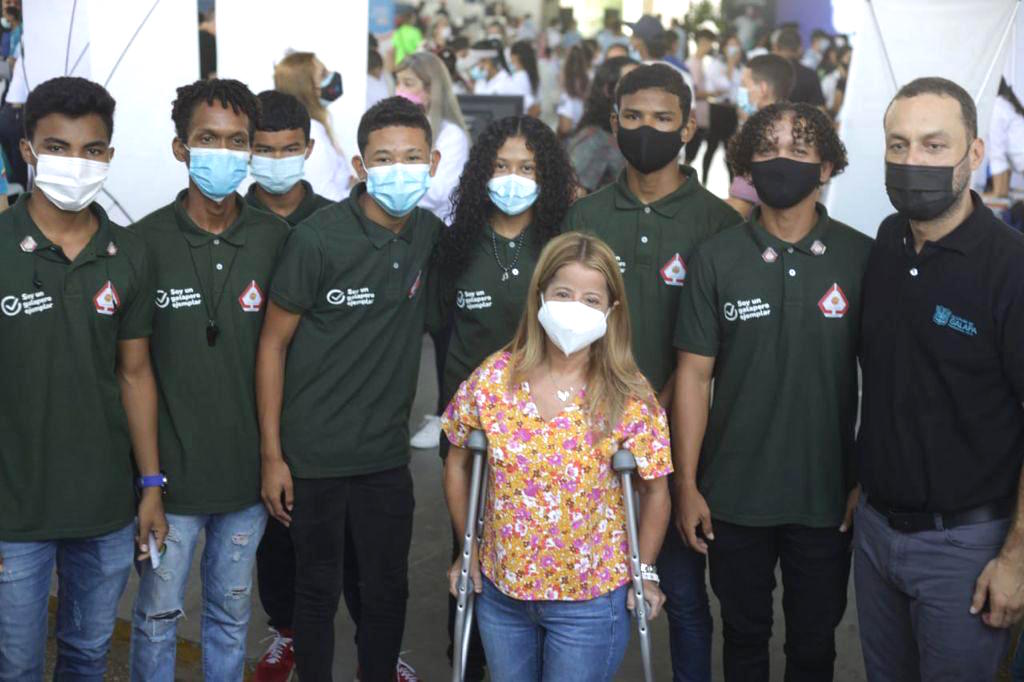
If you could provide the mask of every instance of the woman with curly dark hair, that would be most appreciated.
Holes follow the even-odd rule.
[[[576,130],[567,143],[567,148],[573,167],[577,170],[579,183],[588,193],[593,192],[614,180],[625,165],[625,161],[618,149],[616,139],[611,130],[611,118],[615,88],[620,78],[637,66],[637,62],[627,57],[615,57],[605,61],[597,70],[590,86],[589,94],[584,104],[584,111]]]
[[[576,193],[575,175],[557,135],[547,125],[527,115],[496,120],[483,131],[472,148],[458,185],[452,196],[453,224],[441,234],[439,267],[441,317],[452,319],[453,330],[445,363],[442,385],[442,404],[448,404],[458,388],[485,359],[512,339],[526,301],[530,279],[542,248],[556,233]],[[483,653],[478,635],[474,633],[468,658],[466,679],[482,679]],[[450,599],[449,634],[453,628],[455,599]],[[441,457],[447,455],[448,441],[441,437]],[[453,537],[453,558],[460,551],[459,539]]]

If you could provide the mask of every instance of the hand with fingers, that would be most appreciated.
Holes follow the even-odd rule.
[[[482,593],[482,574],[480,569],[479,560],[475,547],[471,557],[469,576],[473,587],[473,591],[477,594]],[[460,554],[449,569],[448,574],[450,593],[453,597],[458,597],[459,582],[462,568],[462,555]]]
[[[162,488],[148,487],[143,490],[141,499],[138,506],[138,525],[135,539],[138,550],[137,561],[144,561],[150,558],[149,542],[150,532],[155,536],[156,546],[162,551],[168,531],[168,523],[165,516],[162,501]]]
[[[644,597],[647,608],[647,621],[655,619],[660,613],[666,600],[666,598],[659,585],[655,581],[642,580]],[[627,609],[632,613],[635,609],[635,594],[631,583],[627,596]]]
[[[695,484],[681,484],[676,490],[674,514],[674,523],[685,544],[699,553],[706,555],[708,550],[707,541],[713,541],[714,537],[712,521],[709,506]],[[698,535],[698,527],[703,536]]]
[[[859,501],[861,490],[860,485],[856,485],[851,491],[848,496],[843,521],[839,528],[840,533],[847,533],[852,529],[853,523],[853,516]]]
[[[286,527],[290,526],[294,494],[292,477],[288,466],[283,458],[263,458],[261,471],[262,481],[262,500],[269,514],[276,519]]]
[[[973,615],[981,614],[982,621],[991,628],[1009,628],[1018,622],[1024,614],[1024,561],[1011,559],[1001,553],[986,565],[976,582],[970,610]]]

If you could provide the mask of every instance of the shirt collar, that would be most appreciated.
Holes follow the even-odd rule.
[[[762,206],[756,206],[747,222],[748,229],[761,250],[771,247],[777,250],[791,247],[808,255],[816,256],[825,254],[829,245],[830,232],[829,227],[831,221],[824,205],[816,202],[815,207],[818,215],[816,223],[809,233],[798,242],[794,243],[785,242],[768,232],[765,228],[762,221]],[[821,244],[816,248],[815,243]]]
[[[53,244],[42,232],[35,223],[28,212],[28,202],[32,192],[24,192],[19,197],[15,204],[9,209],[14,220],[13,241],[13,248],[25,253],[47,252]],[[119,251],[110,220],[104,209],[97,202],[92,202],[89,207],[99,222],[97,230],[76,259],[80,263],[95,258],[116,256]]]
[[[315,200],[315,195],[309,182],[303,179],[299,181],[303,186],[305,191],[302,199],[292,213],[282,219],[291,224],[295,223],[297,216],[305,217],[312,212],[311,206]],[[245,196],[245,202],[265,212],[274,213],[261,199],[259,194],[256,189],[258,185],[254,182],[250,186]]]
[[[360,204],[360,197],[367,192],[365,182],[359,182],[351,190],[348,203],[350,209],[369,240],[374,247],[379,249],[397,238],[411,243],[415,226],[419,218],[419,208],[414,208],[408,219],[398,234],[374,222],[367,217]]]
[[[219,239],[237,247],[244,246],[246,239],[246,231],[244,227],[248,220],[252,208],[236,193],[230,196],[229,200],[236,201],[240,211],[233,223],[225,230],[217,235],[199,227],[188,214],[184,207],[183,202],[188,190],[186,189],[180,192],[174,202],[174,210],[178,225],[181,232],[190,246],[195,247],[204,246],[215,239]]]
[[[955,251],[967,256],[986,236],[987,232],[986,227],[997,219],[989,208],[985,206],[981,199],[974,191],[970,190],[973,209],[966,219],[952,231],[940,239],[934,242],[926,242],[925,246],[931,245],[946,250]],[[914,238],[910,227],[909,220],[901,216],[899,220],[903,221],[902,237],[903,248],[909,253],[914,254]]]
[[[694,169],[686,165],[680,165],[679,169],[686,179],[682,185],[670,194],[650,204],[645,204],[635,196],[628,186],[626,176],[626,168],[621,171],[616,182],[615,207],[620,210],[641,210],[648,207],[656,213],[667,218],[674,218],[684,204],[686,199],[692,196],[698,191],[699,183]]]

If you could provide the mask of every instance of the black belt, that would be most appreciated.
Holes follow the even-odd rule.
[[[983,523],[1008,518],[1011,514],[1015,502],[1015,498],[1007,498],[963,511],[948,513],[941,513],[903,510],[873,496],[867,495],[867,504],[884,516],[891,528],[904,533],[912,533],[930,530],[951,529],[960,526]]]

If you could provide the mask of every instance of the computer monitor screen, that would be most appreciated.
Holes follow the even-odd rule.
[[[493,121],[509,116],[518,116],[523,114],[523,98],[519,96],[465,95],[458,95],[457,98],[468,127],[471,139],[475,142],[480,133]]]

